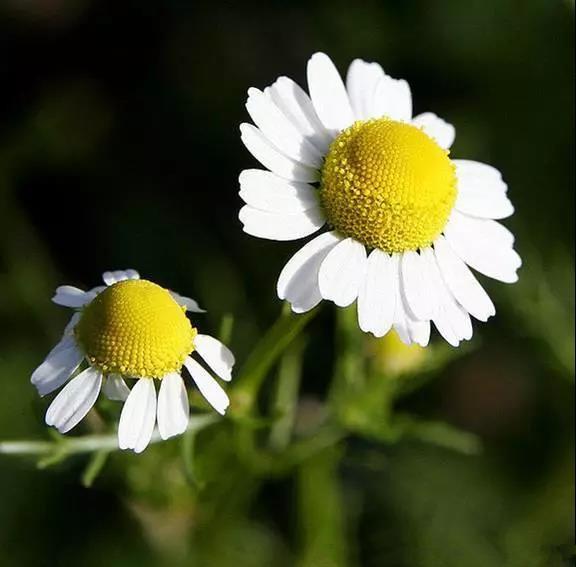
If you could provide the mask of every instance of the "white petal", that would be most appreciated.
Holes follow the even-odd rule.
[[[240,196],[247,204],[254,208],[273,213],[297,213],[319,206],[318,190],[305,183],[284,180],[271,172],[255,169],[242,171],[239,178],[240,184]]]
[[[389,331],[393,321],[396,297],[395,298],[396,278],[392,259],[387,253],[375,248],[368,257],[364,281],[360,288],[358,296],[358,318],[360,328],[365,332],[370,332],[377,337],[382,337]]]
[[[447,224],[446,228],[455,236],[466,238],[480,239],[488,243],[492,247],[512,248],[515,238],[511,231],[503,225],[495,220],[475,218],[457,211],[453,211]]]
[[[427,112],[419,115],[413,118],[412,124],[422,129],[425,133],[436,141],[441,148],[448,149],[452,146],[455,138],[455,129],[453,125],[445,121],[433,113]]]
[[[197,302],[189,297],[183,296],[173,291],[168,290],[173,299],[181,306],[185,306],[187,310],[194,313],[204,313],[207,311],[201,308],[200,308]]]
[[[213,371],[223,380],[230,381],[232,377],[231,372],[235,362],[235,358],[232,352],[222,343],[218,340],[208,335],[198,334],[194,340],[195,349]]]
[[[276,82],[264,91],[276,104],[281,109],[285,115],[306,138],[320,151],[322,155],[325,155],[333,138],[327,131],[317,115],[309,96],[302,88],[289,78],[285,77],[279,77]]]
[[[402,342],[407,345],[417,344],[423,347],[428,346],[431,332],[430,321],[420,321],[412,319],[405,310],[406,306],[400,297],[400,302],[402,306],[395,315],[394,328]]]
[[[467,340],[471,338],[473,330],[470,318],[468,314],[456,301],[446,286],[442,277],[432,249],[428,247],[420,251],[421,255],[424,259],[427,273],[427,279],[430,283],[431,288],[436,300],[438,307],[433,316],[433,321],[437,329],[447,342],[453,346],[458,346],[461,340]]]
[[[431,329],[430,321],[419,321],[411,319],[408,315],[408,325],[410,336],[413,342],[423,347],[425,347],[429,344]]]
[[[240,125],[241,139],[246,147],[259,162],[267,168],[281,177],[290,180],[306,182],[315,182],[319,180],[319,171],[297,162],[286,156],[266,139],[262,132],[250,124],[244,123]]]
[[[277,291],[279,299],[285,299],[291,304],[292,312],[301,313],[308,311],[317,305],[322,299],[318,284],[318,272],[324,259],[330,251],[341,239],[335,232],[327,232],[318,236],[297,251],[287,263],[280,274],[277,284]]]
[[[48,408],[45,419],[47,425],[56,427],[62,433],[66,433],[81,421],[92,407],[97,399],[102,383],[102,375],[100,371],[91,367],[85,370],[68,383],[56,397]]]
[[[339,132],[354,122],[354,116],[344,84],[334,64],[325,53],[315,53],[308,62],[307,71],[308,85],[311,99],[316,113],[327,130],[332,133]]]
[[[248,90],[248,99],[246,107],[253,121],[270,143],[280,150],[287,156],[302,164],[315,168],[320,168],[322,164],[322,156],[318,149],[309,142],[276,105],[271,98],[254,87]]]
[[[376,117],[375,111],[377,111],[374,104],[374,96],[378,82],[386,75],[379,64],[366,62],[360,59],[355,59],[351,64],[348,70],[346,81],[346,85],[350,100],[355,116],[359,120],[363,120]]]
[[[63,338],[67,336],[73,336],[74,329],[79,321],[81,317],[81,313],[77,312],[75,312],[70,319],[65,328],[64,335],[63,333]]]
[[[492,185],[505,193],[507,190],[507,185],[502,179],[500,171],[496,168],[488,164],[472,160],[458,159],[454,159],[453,162],[461,175],[472,178],[483,179],[487,181],[487,184]]]
[[[512,247],[513,238],[510,232],[500,224],[492,220],[478,219],[453,211],[451,217],[444,230],[445,235],[451,247],[464,262],[477,271],[489,277],[507,283],[515,283],[518,279],[516,272],[521,265],[521,259]]]
[[[141,278],[139,274],[136,270],[130,269],[124,270],[108,271],[103,273],[102,277],[107,286],[112,285],[121,281],[136,279]]]
[[[161,438],[165,440],[169,438],[182,433],[187,429],[189,418],[190,408],[187,394],[184,382],[181,376],[176,373],[170,373],[162,378],[158,398],[157,416],[158,428]]]
[[[401,258],[401,254],[394,254],[392,257],[392,268],[395,274],[394,279],[396,283],[394,291],[395,295],[395,306],[393,320],[394,327],[399,337],[405,344],[409,345],[416,343],[423,347],[427,346],[430,336],[430,325],[429,321],[421,321],[416,319],[411,315],[405,300],[405,293],[403,288]]]
[[[51,298],[53,302],[59,305],[72,308],[78,308],[82,307],[88,303],[93,299],[93,295],[73,286],[66,285],[57,287],[55,295]]]
[[[440,236],[434,243],[435,254],[443,279],[455,298],[463,308],[480,321],[485,321],[495,314],[495,307],[488,295],[465,264],[453,251],[444,237]]]
[[[89,296],[89,300],[87,304],[92,301],[95,297],[103,291],[107,289],[108,286],[97,286],[92,288],[87,292],[86,292]]]
[[[253,236],[268,239],[281,241],[294,240],[310,235],[320,229],[325,223],[324,213],[320,207],[316,207],[299,213],[285,214],[277,214],[259,210],[245,204],[239,212],[239,218],[243,225],[244,232]]]
[[[155,386],[153,378],[140,378],[133,387],[123,407],[120,418],[118,432],[119,449],[131,449],[138,453],[142,452],[149,444],[153,431],[156,418],[156,409],[157,403]]]
[[[482,163],[464,160],[454,160],[458,185],[458,192],[455,205],[456,209],[471,216],[492,219],[501,219],[511,216],[515,209],[506,194],[507,186],[503,180],[499,171],[492,167]]]
[[[184,363],[191,375],[202,395],[217,412],[224,415],[226,410],[229,405],[229,400],[227,394],[213,377],[196,361],[188,356]]]
[[[394,79],[387,74],[379,79],[374,91],[372,107],[373,117],[385,116],[394,120],[409,122],[412,117],[412,98],[410,88],[406,81]]]
[[[130,390],[123,378],[117,374],[109,374],[104,382],[102,390],[105,396],[109,399],[115,401],[125,401],[130,393]]]
[[[402,288],[407,306],[414,317],[420,320],[430,320],[437,307],[436,297],[432,293],[422,257],[417,252],[409,251],[402,254],[401,263]]]
[[[41,397],[52,392],[65,383],[80,365],[84,357],[83,353],[77,348],[75,338],[67,334],[52,350],[47,356],[43,363],[34,371],[31,377],[31,382],[37,389]]]
[[[365,246],[351,238],[346,238],[336,245],[328,254],[322,263],[319,272],[319,287],[322,298],[333,301],[337,306],[344,307],[352,304],[357,297],[360,286],[364,281],[367,260]]]

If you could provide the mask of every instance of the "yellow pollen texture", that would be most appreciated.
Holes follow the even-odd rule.
[[[389,253],[416,250],[431,244],[444,228],[456,198],[456,180],[454,167],[448,156],[448,152],[417,127],[385,118],[357,122],[339,134],[329,149],[322,172],[320,196],[328,221],[337,231],[362,243],[369,248],[378,248]]]
[[[75,331],[77,339],[92,364],[106,371],[137,377],[161,378],[168,373],[179,371],[186,357],[194,348],[194,338],[197,332],[185,315],[185,308],[178,305],[167,290],[147,280],[127,280],[112,285],[97,296],[84,310]]]

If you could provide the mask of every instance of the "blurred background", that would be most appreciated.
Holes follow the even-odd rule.
[[[0,565],[227,566],[559,567],[573,564],[574,276],[574,3],[560,0],[468,0],[232,2],[185,1],[1,0],[0,11],[0,440],[50,439],[42,419],[48,400],[39,400],[28,378],[61,334],[67,314],[49,301],[55,287],[63,282],[86,288],[96,286],[104,269],[136,268],[148,278],[197,299],[209,312],[197,322],[206,333],[217,333],[232,322],[230,342],[240,366],[282,309],[275,295],[276,276],[297,245],[253,239],[240,231],[237,175],[256,164],[240,142],[238,125],[249,118],[243,106],[249,86],[264,87],[283,74],[305,85],[305,61],[317,49],[329,53],[343,74],[354,57],[377,61],[393,76],[406,78],[412,86],[416,113],[432,110],[457,126],[452,155],[491,163],[502,171],[517,213],[505,223],[514,231],[524,264],[518,285],[509,286],[482,279],[499,311],[487,325],[476,325],[474,340],[455,352],[434,335],[430,350],[404,349],[392,337],[376,342],[358,332],[351,313],[326,305],[270,371],[259,395],[261,425],[249,426],[230,418],[197,434],[150,447],[142,456],[117,452],[102,456],[102,469],[89,454],[54,460],[0,455]],[[112,427],[118,409],[103,407]]]

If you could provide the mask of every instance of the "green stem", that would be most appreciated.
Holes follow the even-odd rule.
[[[336,446],[346,438],[346,432],[333,424],[327,424],[308,437],[294,442],[281,453],[264,449],[257,446],[253,430],[248,427],[237,426],[237,453],[244,465],[256,475],[265,477],[274,476],[281,476],[308,459],[328,448]]]
[[[98,476],[103,469],[110,453],[110,451],[106,449],[102,449],[92,454],[87,466],[86,467],[82,476],[82,485],[87,488],[91,487]]]
[[[53,441],[0,441],[0,454],[11,455],[37,455],[41,456],[58,455],[64,458],[74,454],[91,453],[97,451],[113,451],[118,449],[117,433],[102,435],[88,435],[80,437],[58,437]],[[201,415],[190,418],[187,431],[196,431],[216,422],[217,418],[212,415]],[[160,433],[155,429],[150,444],[161,441]]]
[[[273,411],[274,415],[278,416],[272,428],[270,435],[270,444],[273,449],[280,450],[286,447],[289,443],[294,421],[299,388],[301,379],[302,357],[305,345],[305,341],[297,339],[291,348],[286,351],[281,360],[278,374]]]
[[[299,557],[296,563],[299,567],[315,567],[320,565],[334,567],[343,567],[349,564],[346,509],[341,481],[339,477],[339,466],[343,451],[337,447],[332,447],[317,454],[303,462],[299,468],[297,478],[297,499],[299,512],[300,538],[300,548]]]
[[[195,453],[196,435],[199,431],[199,429],[194,429],[190,428],[181,436],[181,448],[182,458],[185,475],[189,483],[197,489],[201,487],[201,484],[197,476],[194,464]]]
[[[41,455],[49,453],[53,450],[55,443],[48,441],[4,441],[0,443],[0,454],[15,455]]]
[[[300,333],[306,325],[318,312],[317,308],[304,314],[298,315],[291,313],[288,309],[284,309],[280,317],[261,339],[251,353],[235,379],[235,386],[232,392],[236,415],[245,416],[250,413],[255,403],[261,385],[271,368],[286,349]]]
[[[364,414],[364,408],[359,406],[358,401],[361,395],[366,389],[366,373],[364,351],[364,337],[357,327],[357,318],[355,308],[338,309],[336,323],[336,354],[333,375],[328,395],[331,406],[340,423],[350,426]]]
[[[229,343],[231,339],[234,323],[234,319],[233,315],[228,313],[223,316],[220,325],[218,336],[219,340],[225,344]]]

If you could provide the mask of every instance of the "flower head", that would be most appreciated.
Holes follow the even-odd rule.
[[[430,112],[413,117],[411,92],[407,82],[389,77],[378,64],[356,60],[350,65],[345,86],[333,63],[324,53],[317,53],[308,61],[308,94],[289,78],[281,77],[263,91],[250,88],[246,107],[255,124],[241,124],[242,141],[265,169],[247,169],[240,174],[240,195],[246,204],[239,213],[246,233],[271,240],[295,240],[329,227],[296,252],[283,269],[276,285],[279,298],[287,300],[295,313],[307,312],[324,299],[345,307],[357,301],[359,327],[379,337],[394,328],[404,343],[428,344],[431,321],[448,343],[456,346],[473,335],[470,315],[483,322],[495,313],[494,305],[469,268],[502,282],[515,283],[521,260],[513,248],[514,236],[496,220],[510,216],[514,210],[507,196],[507,187],[497,169],[482,163],[450,158],[449,149],[455,137],[454,127]]]
[[[76,310],[65,330],[64,336],[33,374],[31,380],[43,397],[66,384],[50,405],[46,415],[46,422],[65,434],[79,423],[96,402],[101,389],[108,398],[125,402],[120,419],[118,436],[120,448],[141,452],[149,444],[156,421],[163,440],[181,433],[188,427],[189,403],[182,372],[184,366],[205,398],[219,413],[224,414],[229,404],[228,397],[209,371],[193,355],[195,351],[211,371],[224,380],[230,381],[234,358],[230,350],[213,337],[198,333],[186,315],[186,311],[198,313],[203,311],[194,300],[179,295],[147,280],[142,280],[134,269],[103,273],[104,285],[86,292],[71,286],[59,286],[53,299],[56,303]],[[131,389],[127,386],[126,379],[137,380]],[[159,392],[157,397],[155,380],[159,381]]]

